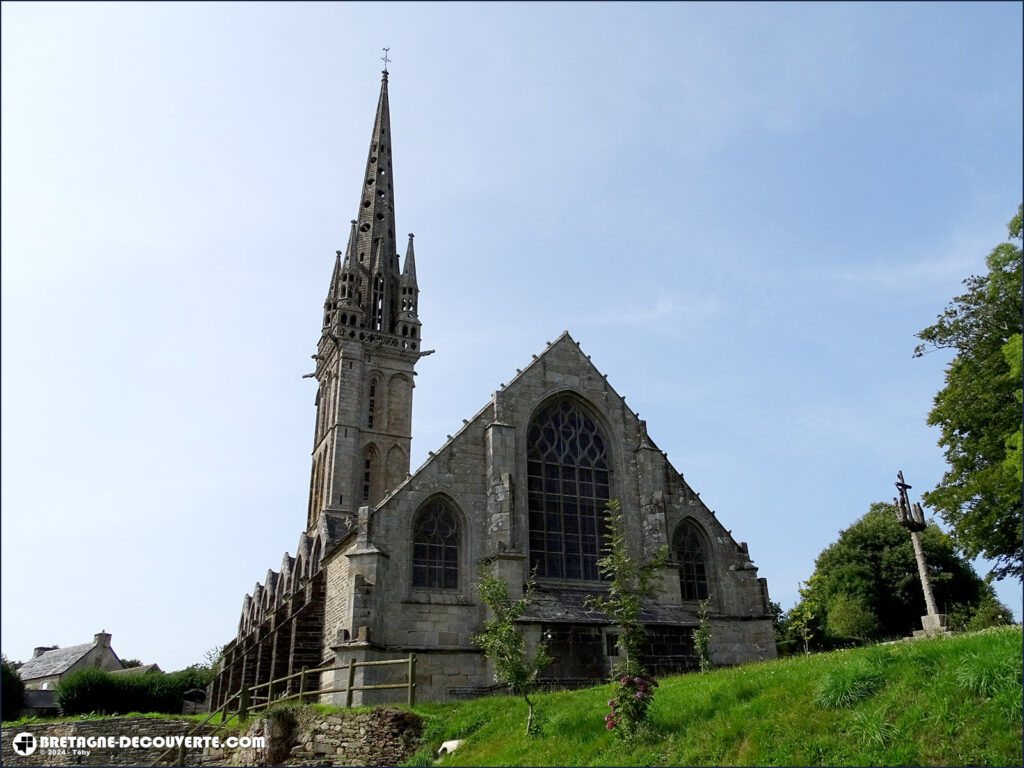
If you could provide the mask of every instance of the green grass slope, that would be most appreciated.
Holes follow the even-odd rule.
[[[431,765],[442,740],[465,739],[464,745],[437,765],[509,765],[532,766],[610,765],[967,765],[1020,766],[1022,762],[1022,634],[1019,625],[960,636],[882,645],[662,679],[654,702],[651,734],[628,744],[603,728],[611,686],[537,696],[541,735],[524,736],[526,706],[521,699],[497,697],[416,707],[427,720],[424,746],[408,764]]]

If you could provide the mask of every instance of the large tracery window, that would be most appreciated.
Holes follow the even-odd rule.
[[[437,498],[428,502],[416,516],[413,528],[413,588],[428,588],[456,589],[458,585],[458,563],[459,527],[456,515],[444,499]]]
[[[697,525],[689,520],[685,520],[677,526],[673,536],[672,551],[679,569],[682,600],[705,600],[708,596],[707,559],[703,537]]]
[[[541,411],[530,426],[527,438],[527,467],[530,548],[531,566],[540,577],[568,579],[596,580],[600,578],[597,564],[605,530],[604,507],[609,498],[610,460],[605,441],[594,420],[572,399],[559,399]]]

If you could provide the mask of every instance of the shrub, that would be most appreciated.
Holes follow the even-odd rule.
[[[168,674],[113,675],[101,669],[85,669],[71,674],[57,686],[57,701],[66,715],[78,715],[93,712],[107,714],[125,714],[131,712],[153,712],[169,714],[180,714],[184,703],[183,693],[190,689],[203,686],[203,673],[190,669]]]
[[[0,716],[4,720],[12,720],[17,718],[20,711],[24,705],[24,684],[20,677],[14,664],[4,657],[0,663],[0,694],[2,698],[0,702]]]

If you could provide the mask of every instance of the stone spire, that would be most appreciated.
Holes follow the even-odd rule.
[[[418,289],[413,241],[414,235],[410,232],[404,265],[404,269],[399,281],[400,302],[396,332],[404,337],[418,338],[420,326],[418,318]]]
[[[413,242],[414,234],[409,232],[409,237],[406,256],[402,276],[402,282],[416,286],[416,272]]]
[[[397,317],[398,260],[396,247],[392,165],[392,154],[388,92],[388,72],[382,74],[381,89],[369,149],[355,232],[355,247],[347,258],[361,268],[355,291],[360,298],[365,327],[394,334]]]

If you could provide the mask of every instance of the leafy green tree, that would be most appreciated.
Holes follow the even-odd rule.
[[[475,644],[479,646],[494,665],[496,680],[510,687],[515,694],[523,697],[528,707],[526,730],[527,735],[533,734],[534,705],[529,696],[536,689],[539,674],[551,661],[543,643],[539,643],[532,656],[528,653],[527,644],[516,623],[530,602],[533,592],[532,580],[525,585],[523,596],[517,600],[510,599],[506,582],[494,573],[493,563],[485,562],[481,569],[481,578],[477,585],[477,591],[480,598],[490,609],[493,615],[485,622],[484,631],[473,638]]]
[[[937,393],[927,422],[941,429],[940,445],[944,447],[949,468],[935,489],[923,495],[925,503],[936,510],[949,525],[956,543],[969,558],[981,555],[995,562],[989,577],[999,579],[1011,576],[1024,580],[1022,549],[1024,510],[1022,476],[1021,432],[1022,418],[1021,335],[1024,331],[1024,303],[1022,299],[1022,210],[1022,206],[1009,224],[1010,241],[998,245],[987,258],[988,275],[968,277],[964,282],[968,292],[954,299],[935,323],[917,334],[923,343],[915,348],[915,357],[936,349],[950,349],[956,352],[945,373],[945,387]]]
[[[830,634],[840,638],[851,638],[863,641],[876,635],[878,630],[878,623],[874,614],[867,606],[863,598],[842,593],[837,593],[831,600],[828,606],[827,617],[827,627]]]
[[[141,660],[137,659],[122,659],[121,664],[123,669],[134,668],[142,666]]]
[[[991,627],[1008,625],[1013,623],[1013,615],[1011,609],[1001,602],[993,594],[985,595],[977,606],[965,605],[959,605],[948,615],[948,626],[955,631],[977,631]]]
[[[659,570],[665,567],[668,557],[668,546],[661,547],[649,562],[641,564],[629,555],[624,514],[617,498],[606,503],[607,530],[605,536],[604,556],[597,561],[601,572],[609,581],[608,596],[590,595],[583,601],[586,609],[604,612],[620,629],[616,639],[622,658],[615,666],[612,673],[617,685],[617,696],[608,703],[613,712],[606,717],[607,727],[623,737],[636,737],[644,726],[657,682],[651,679],[641,662],[641,655],[645,631],[641,618],[642,602],[656,595]]]
[[[12,720],[17,718],[18,714],[24,705],[24,696],[25,686],[18,673],[16,664],[7,660],[6,656],[0,656],[0,717],[4,720]]]
[[[790,615],[807,610],[816,620],[816,626],[825,633],[816,637],[816,647],[827,647],[830,640],[857,637],[864,639],[905,636],[920,627],[920,619],[926,609],[910,535],[898,522],[894,506],[886,503],[874,503],[863,517],[840,533],[839,539],[818,555],[814,574],[801,591],[801,600]],[[957,553],[950,538],[931,521],[919,535],[924,552],[935,599],[940,611],[948,612],[958,605],[976,606],[992,592],[962,555]],[[864,617],[865,612],[872,614],[876,623],[872,629]],[[856,633],[849,633],[851,627],[859,628]]]

